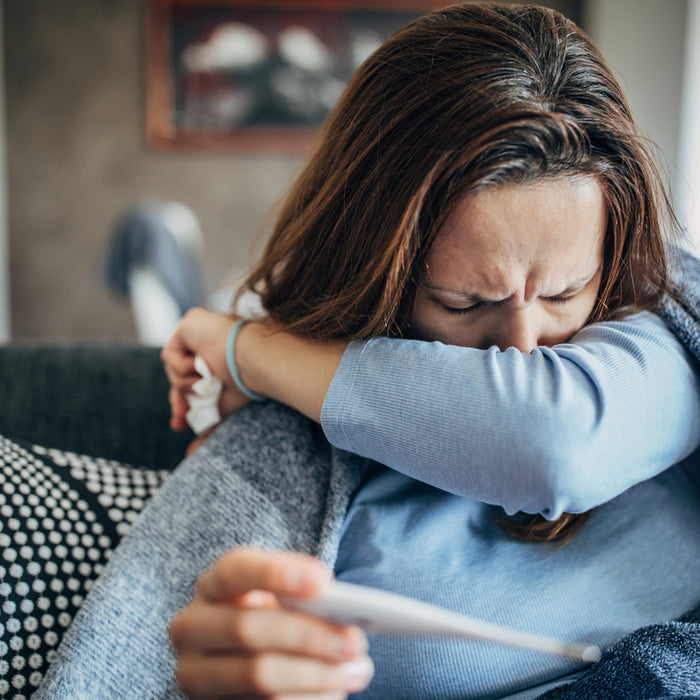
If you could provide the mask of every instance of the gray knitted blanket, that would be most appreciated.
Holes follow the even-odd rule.
[[[674,280],[683,294],[687,303],[687,307],[667,298],[662,302],[658,311],[660,315],[671,329],[692,354],[700,361],[700,327],[698,323],[700,316],[700,260],[686,252],[679,250],[671,260],[671,264]]]
[[[294,411],[273,403],[249,406],[224,422],[204,445],[180,465],[149,504],[121,544],[66,635],[56,659],[34,698],[58,700],[181,698],[173,679],[175,660],[168,643],[167,626],[175,613],[189,602],[197,577],[227,549],[242,544],[307,552],[333,566],[343,521],[350,498],[362,479],[368,461],[331,447],[318,427]],[[668,299],[658,312],[700,361],[700,328],[686,308]],[[693,308],[700,309],[700,261],[682,254],[675,263],[681,284]],[[700,653],[690,661],[700,669]],[[579,697],[573,684],[570,698]],[[562,691],[556,698],[569,697]]]
[[[120,544],[102,577],[98,580],[67,633],[43,683],[33,697],[66,700],[182,698],[174,682],[175,661],[167,635],[167,625],[177,611],[190,601],[197,577],[227,549],[244,544],[274,549],[288,549],[309,553],[333,566],[348,501],[363,476],[367,461],[329,446],[320,427],[285,406],[271,403],[248,406],[223,423],[207,442],[173,472]]]

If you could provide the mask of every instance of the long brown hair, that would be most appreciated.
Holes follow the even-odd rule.
[[[489,186],[525,182],[532,179],[587,175],[596,178],[602,188],[608,216],[601,288],[590,321],[605,320],[626,309],[650,308],[668,286],[662,227],[663,212],[671,212],[661,182],[620,87],[594,44],[576,25],[554,10],[532,5],[465,3],[427,14],[406,26],[381,46],[356,72],[322,130],[315,152],[285,200],[262,257],[242,288],[257,291],[269,316],[285,329],[322,339],[360,339],[378,335],[411,336],[411,311],[425,256],[442,224],[463,196]],[[571,536],[585,517],[566,514],[554,524],[537,517],[534,522],[506,526],[520,535],[544,540]]]

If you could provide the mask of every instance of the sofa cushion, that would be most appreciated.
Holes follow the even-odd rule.
[[[168,383],[160,359],[158,349],[130,344],[84,342],[80,343],[14,343],[0,347],[0,433],[5,435],[51,447],[156,468],[173,468],[183,457],[186,446],[194,437],[191,432],[173,433],[169,427]]]

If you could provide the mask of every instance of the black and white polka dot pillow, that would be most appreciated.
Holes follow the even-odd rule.
[[[0,436],[0,698],[19,700],[30,697],[41,681],[54,656],[62,634],[72,621],[85,596],[111,556],[113,550],[145,504],[169,473],[133,467],[112,461],[19,443]]]

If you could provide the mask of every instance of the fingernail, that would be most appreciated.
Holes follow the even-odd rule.
[[[318,578],[314,572],[304,568],[291,568],[285,571],[285,582],[288,589],[291,593],[302,593],[307,591],[308,589],[316,586],[318,582]]]
[[[350,636],[347,634],[334,636],[331,649],[334,656],[339,659],[352,657],[361,654],[366,654],[368,650],[367,638],[361,630],[358,629],[354,630],[350,630]]]
[[[352,692],[360,691],[366,687],[374,674],[374,666],[370,658],[366,656],[355,660],[341,664],[338,667],[344,678],[346,689]]]
[[[349,658],[353,656],[357,653],[356,643],[351,639],[341,636],[334,636],[331,645],[331,653],[338,659]]]
[[[369,644],[368,639],[366,635],[363,630],[358,627],[356,630],[356,636],[358,648],[358,653],[366,655],[369,649]]]

